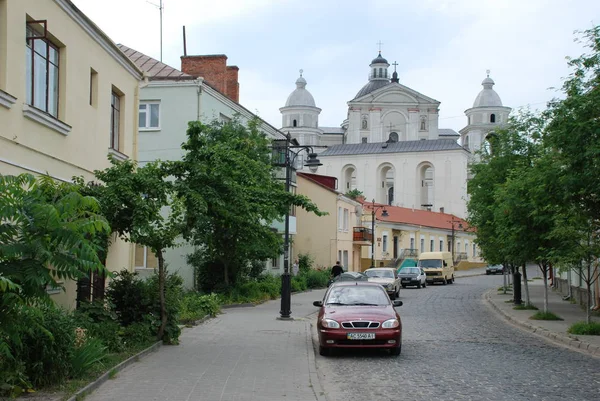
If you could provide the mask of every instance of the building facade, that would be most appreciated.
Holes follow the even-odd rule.
[[[468,166],[484,143],[488,132],[506,122],[511,109],[503,106],[499,96],[493,89],[494,82],[489,76],[482,81],[483,89],[477,96],[473,106],[465,111],[469,124],[459,132],[439,127],[439,112],[440,102],[400,83],[397,72],[389,73],[390,63],[379,54],[369,65],[369,80],[348,103],[348,115],[338,129],[318,126],[318,117],[321,111],[306,88],[307,80],[301,75],[296,82],[296,87],[280,110],[282,114],[282,131],[289,132],[302,144],[317,146],[324,174],[338,178],[340,191],[359,190],[369,199],[389,205],[450,213],[462,217],[466,217]]]
[[[70,182],[73,176],[83,176],[86,181],[94,180],[93,171],[109,167],[108,155],[122,160],[137,157],[137,132],[139,85],[143,74],[96,25],[68,0],[0,0],[0,174],[11,175],[30,173],[35,175],[46,174],[59,181]],[[108,252],[106,267],[113,271],[133,268],[133,246],[115,238]],[[52,290],[53,298],[62,305],[71,308],[75,306],[76,282],[64,282],[65,291]],[[96,279],[103,286],[105,280]]]

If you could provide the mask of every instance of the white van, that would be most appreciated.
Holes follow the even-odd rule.
[[[452,284],[454,281],[454,266],[451,253],[449,252],[422,252],[418,258],[418,267],[421,267],[425,271],[427,283],[441,282],[444,284]]]

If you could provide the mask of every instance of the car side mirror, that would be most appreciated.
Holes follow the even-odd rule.
[[[321,301],[315,301],[314,300],[313,305],[317,307],[321,307],[323,306],[323,302]]]
[[[403,305],[403,302],[399,300],[395,300],[393,301],[392,302],[394,307],[398,307]]]
[[[443,264],[445,268],[447,266],[447,262],[444,261]]]

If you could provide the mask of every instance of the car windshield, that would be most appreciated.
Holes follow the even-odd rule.
[[[371,270],[366,270],[365,273],[368,277],[375,278],[394,278],[394,275],[392,270],[377,270],[373,269]]]
[[[402,268],[399,272],[399,274],[419,274],[419,269],[417,268]]]
[[[426,260],[419,260],[418,265],[422,268],[438,268],[442,267],[442,260],[440,259],[430,259]]]
[[[501,269],[502,267],[502,265],[491,265],[489,266],[488,267],[488,268],[493,269]]]
[[[389,305],[389,298],[381,286],[353,286],[337,286],[332,288],[329,293],[325,302],[326,305]]]

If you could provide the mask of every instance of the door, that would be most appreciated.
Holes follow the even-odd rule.
[[[393,258],[396,259],[398,258],[398,240],[399,240],[398,236],[394,236],[393,239]]]

